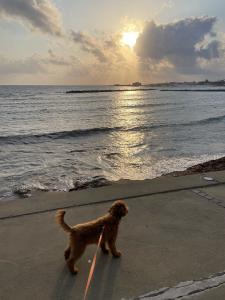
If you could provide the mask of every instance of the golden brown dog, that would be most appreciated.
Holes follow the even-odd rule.
[[[64,253],[65,258],[69,269],[72,274],[75,274],[79,271],[74,266],[77,260],[81,257],[84,252],[87,245],[89,244],[98,243],[99,238],[103,229],[103,234],[101,244],[101,248],[104,253],[108,253],[108,248],[107,250],[106,243],[107,243],[111,252],[114,257],[120,257],[121,253],[117,250],[115,244],[118,232],[118,228],[121,218],[125,216],[128,212],[128,208],[124,201],[118,200],[113,203],[107,214],[95,220],[85,223],[70,227],[64,221],[65,210],[61,210],[57,211],[56,216],[56,221],[60,224],[64,231],[70,234],[70,239],[69,244]]]

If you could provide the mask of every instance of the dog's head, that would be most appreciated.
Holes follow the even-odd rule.
[[[128,208],[126,204],[123,200],[119,200],[115,201],[109,210],[109,213],[113,216],[118,217],[120,218],[125,216],[128,212]]]

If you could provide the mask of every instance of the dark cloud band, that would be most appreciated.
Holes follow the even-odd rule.
[[[63,33],[61,18],[60,14],[57,8],[52,4],[51,0],[0,0],[0,17],[15,18],[19,19],[26,23],[33,30],[37,29],[45,33],[52,34],[52,35],[61,36]]]

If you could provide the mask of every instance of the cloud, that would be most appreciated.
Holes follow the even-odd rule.
[[[59,36],[63,35],[63,28],[60,13],[50,0],[0,0],[0,18],[12,18],[12,19],[16,18],[27,24],[33,30],[38,30],[44,33],[47,33],[52,35]]]
[[[216,40],[211,41],[209,40],[216,37],[213,31],[213,27],[216,22],[216,17],[200,17],[196,18],[190,18],[173,23],[162,25],[158,25],[153,22],[147,22],[137,41],[135,49],[136,53],[141,61],[147,61],[153,64],[157,64],[166,61],[180,72],[183,73],[195,73],[199,70],[198,59],[202,58],[208,60],[215,58],[219,58],[219,49],[220,43]]]
[[[47,64],[51,64],[57,66],[70,66],[71,64],[71,62],[67,60],[63,57],[60,57],[55,54],[52,49],[49,49],[48,52],[48,57],[42,60],[43,62]]]
[[[82,32],[77,32],[73,31],[71,32],[73,41],[81,45],[81,49],[86,52],[89,53],[93,54],[97,59],[100,62],[106,62],[108,61],[103,49],[99,42],[87,34]]]
[[[6,75],[31,74],[35,75],[36,74],[40,74],[47,73],[51,70],[55,70],[55,68],[60,68],[60,69],[64,67],[66,68],[72,65],[73,65],[74,61],[72,58],[66,58],[56,55],[50,48],[47,55],[43,56],[42,56],[35,54],[29,57],[22,59],[17,59],[13,60],[9,59],[4,56],[0,55],[0,75]]]
[[[94,56],[98,63],[107,65],[108,69],[111,69],[118,66],[118,64],[123,64],[126,60],[124,53],[124,48],[120,42],[121,38],[121,34],[107,35],[103,34],[105,33],[100,33],[94,36],[88,34],[83,32],[79,32],[71,31],[72,41],[76,44],[80,44],[81,50],[85,52]]]
[[[175,4],[174,5],[174,1],[170,0],[166,0],[166,1],[162,3],[157,11],[155,12],[154,17],[156,17],[163,13],[164,11],[168,13],[168,10],[173,8]]]
[[[45,69],[42,63],[37,56],[34,55],[34,56],[27,58],[23,60],[10,60],[2,56],[0,58],[0,75],[4,75],[19,74],[36,74],[45,71]]]
[[[205,47],[201,47],[199,51],[198,52],[199,56],[208,60],[212,59],[213,58],[219,58],[220,54],[219,51],[220,43],[217,41],[213,41],[210,43]]]

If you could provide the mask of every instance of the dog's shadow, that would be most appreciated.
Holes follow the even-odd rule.
[[[65,300],[70,299],[72,290],[74,287],[74,286],[76,283],[75,277],[70,274],[66,265],[65,265],[59,274],[60,274],[56,282],[55,287],[51,296],[51,299],[58,300]]]
[[[115,288],[116,288],[115,284],[115,280],[117,277],[118,272],[120,268],[122,258],[114,258],[110,255],[106,255],[103,254],[99,255],[99,256],[94,275],[88,297],[89,300],[106,300],[104,299],[111,300],[113,297],[113,293]]]
[[[113,296],[113,292],[115,288],[115,280],[118,272],[120,268],[121,259],[115,259],[110,255],[105,255],[100,253],[97,261],[94,273],[90,287],[88,293],[87,300],[103,300],[108,299],[106,300],[111,300]],[[73,291],[76,286],[77,282],[76,277],[80,275],[72,276],[68,271],[67,266],[64,266],[55,284],[55,287],[52,293],[51,298],[53,300],[63,300],[74,299]],[[84,279],[87,280],[87,278]]]

